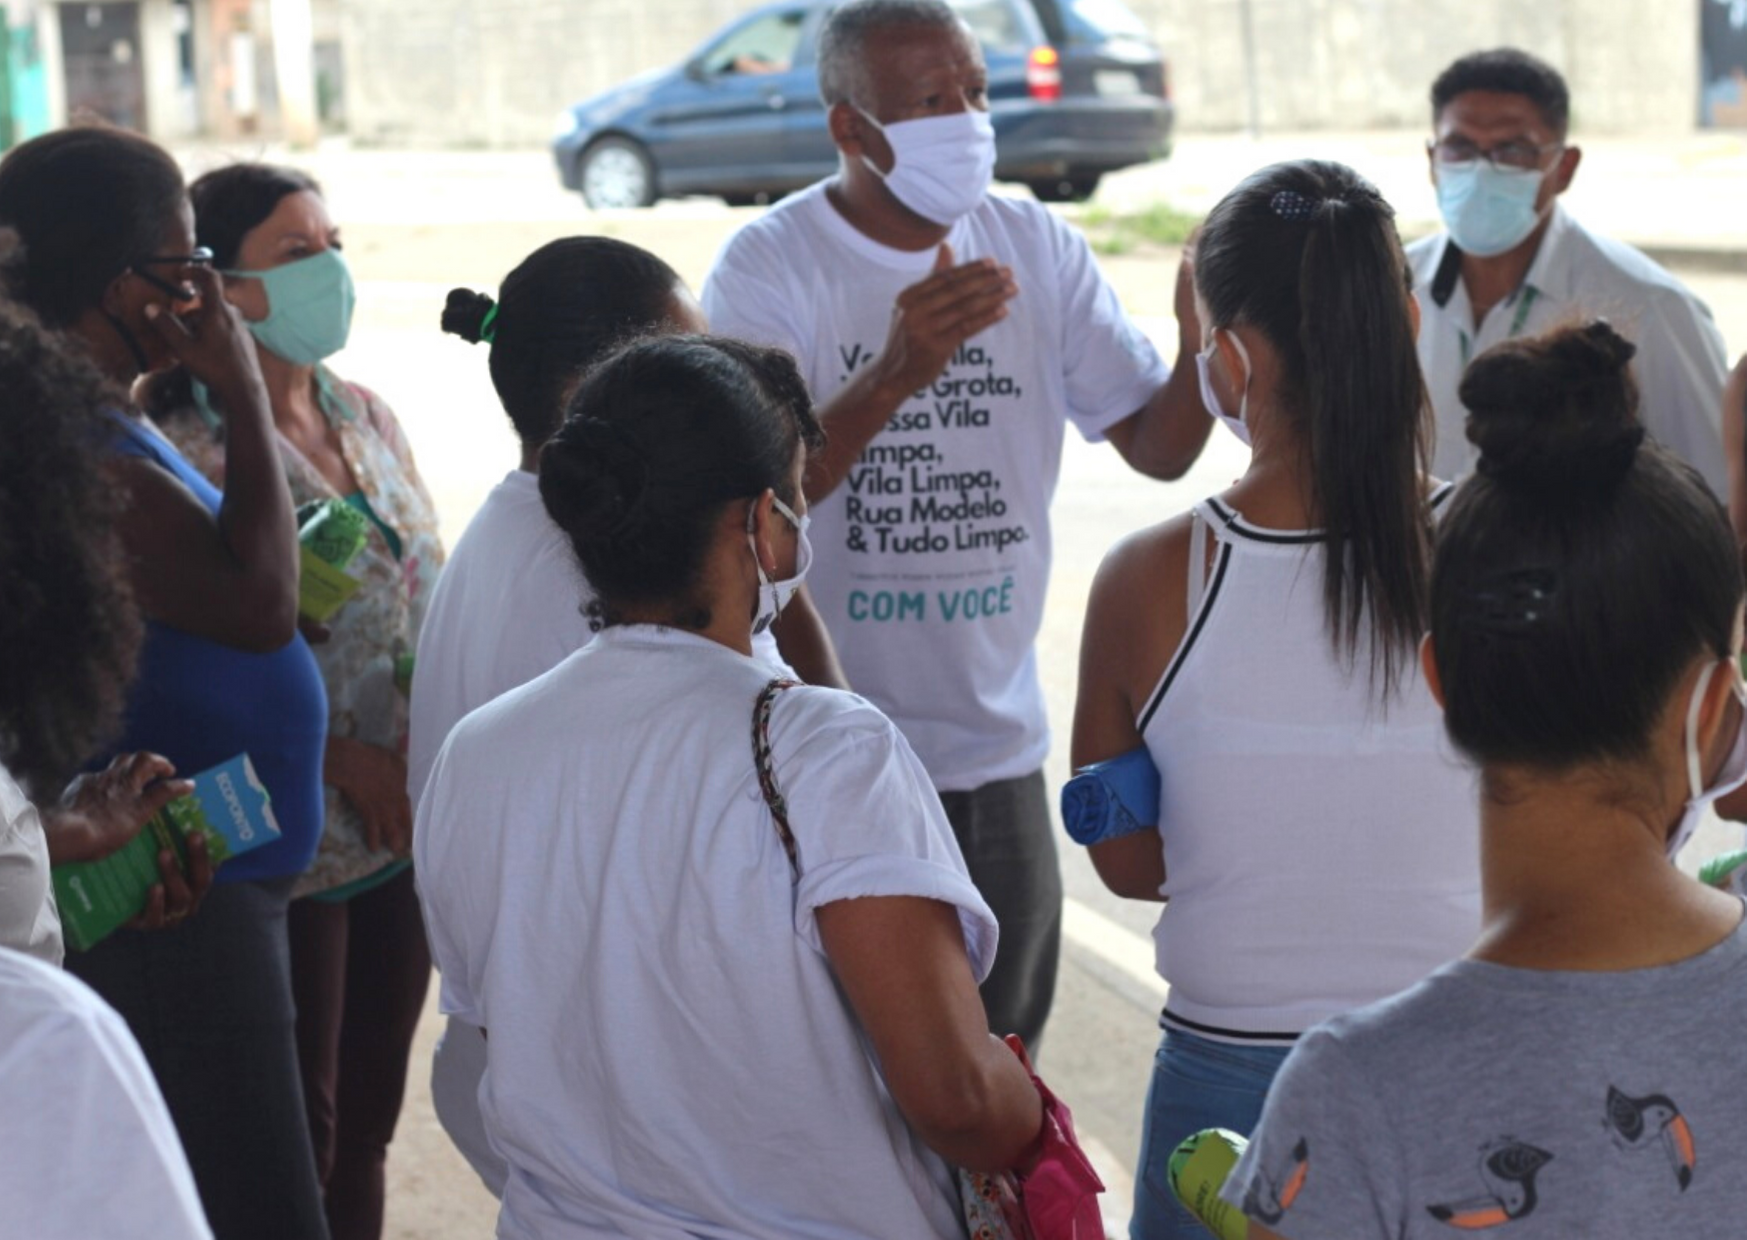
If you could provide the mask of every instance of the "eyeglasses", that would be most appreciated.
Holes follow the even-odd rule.
[[[1428,142],[1427,147],[1433,159],[1440,165],[1461,166],[1483,159],[1498,170],[1526,171],[1538,169],[1546,153],[1563,149],[1562,142],[1542,145],[1523,140],[1511,140],[1485,151],[1467,138],[1451,137],[1434,142]]]
[[[178,269],[197,268],[211,268],[214,256],[209,247],[196,247],[189,255],[149,256],[136,260],[130,265],[129,270],[143,280],[179,301],[193,301],[197,295],[185,287],[166,280],[145,269],[154,266],[172,266]]]

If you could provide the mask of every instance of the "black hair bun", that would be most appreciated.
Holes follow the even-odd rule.
[[[598,419],[585,417],[569,419],[541,450],[539,464],[540,491],[549,515],[578,546],[613,543],[629,538],[638,523],[648,482],[648,463],[638,446],[616,427]]]
[[[1540,337],[1508,341],[1485,352],[1469,366],[1458,392],[1468,411],[1466,436],[1481,451],[1477,471],[1504,487],[1559,497],[1609,492],[1630,467],[1646,434],[1638,419],[1638,390],[1628,365],[1637,348],[1603,320],[1561,329]]]
[[[468,289],[456,288],[449,292],[441,317],[441,327],[444,332],[458,336],[470,343],[478,343],[483,340],[486,321],[497,304],[492,297]]]

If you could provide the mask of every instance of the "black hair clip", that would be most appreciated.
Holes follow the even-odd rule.
[[[1324,200],[1312,198],[1292,190],[1282,190],[1275,193],[1270,200],[1270,207],[1274,214],[1283,219],[1295,222],[1300,222],[1310,219]]]
[[[1553,610],[1561,588],[1559,575],[1551,568],[1529,568],[1503,572],[1487,578],[1470,598],[1465,619],[1470,625],[1485,632],[1502,635],[1525,635],[1536,631],[1551,623]]]

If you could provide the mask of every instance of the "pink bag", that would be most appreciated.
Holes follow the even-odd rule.
[[[1105,1234],[1097,1197],[1105,1188],[1078,1142],[1070,1111],[1034,1073],[1032,1078],[1044,1103],[1045,1132],[1042,1156],[1021,1184],[1023,1206],[1035,1240],[1104,1240]]]
[[[1044,1103],[1044,1128],[1040,1159],[1022,1180],[1011,1172],[994,1174],[959,1170],[958,1177],[970,1240],[1106,1240],[1097,1197],[1105,1188],[1078,1143],[1069,1109],[1032,1073],[1032,1079]]]

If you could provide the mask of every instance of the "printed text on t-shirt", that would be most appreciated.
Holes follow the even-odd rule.
[[[1018,402],[1024,392],[980,344],[962,344],[938,378],[905,401],[848,474],[845,493],[846,551],[858,555],[936,556],[985,551],[998,557],[1032,537],[1024,521],[1011,522],[999,470],[978,460],[955,464],[953,456],[982,457],[978,440],[966,440],[961,432],[997,432],[996,408]],[[1004,604],[1000,585],[942,592],[937,606],[942,619],[973,618],[1007,613],[1011,608],[1009,577]],[[914,602],[921,592],[903,592],[888,606],[875,606],[875,595],[851,599],[851,620],[923,619],[924,606]],[[845,381],[875,356],[860,344],[839,346]],[[971,575],[991,575],[1010,566],[997,562],[971,568]],[[921,442],[908,437],[925,433],[933,437]]]

